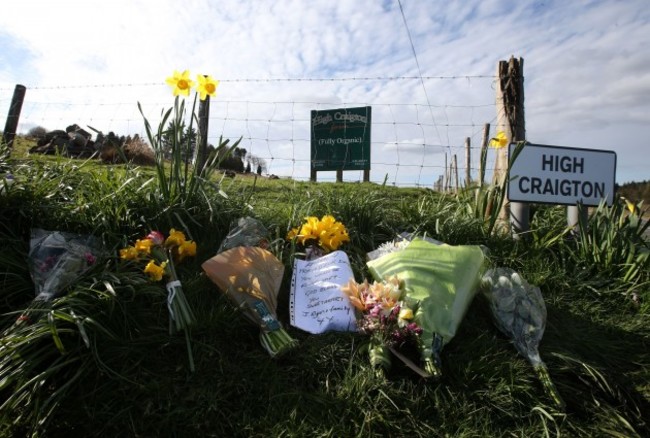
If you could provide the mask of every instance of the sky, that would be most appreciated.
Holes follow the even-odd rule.
[[[39,1],[22,0],[4,8],[0,18],[0,113],[8,110],[16,83],[28,87],[18,130],[23,133],[36,126],[60,130],[73,123],[120,135],[144,133],[143,114],[155,127],[163,109],[173,106],[173,98],[165,80],[176,70],[210,75],[221,81],[216,96],[211,99],[209,142],[215,144],[221,135],[234,140],[243,136],[241,146],[266,161],[269,173],[301,179],[309,179],[310,110],[371,106],[373,110],[371,180],[399,185],[431,185],[444,173],[445,161],[456,155],[461,170],[465,165],[465,140],[470,137],[472,175],[475,179],[483,125],[490,123],[492,137],[496,127],[495,76],[498,62],[512,57],[524,59],[526,139],[535,144],[616,151],[616,182],[650,180],[650,11],[647,0],[603,1],[560,0],[536,1],[484,0],[310,0],[184,0]],[[344,172],[345,180],[359,180],[359,171]],[[318,181],[334,177],[330,172],[319,172]]]

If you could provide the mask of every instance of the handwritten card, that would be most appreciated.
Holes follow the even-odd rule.
[[[347,255],[341,251],[336,251],[311,261],[295,260],[291,284],[290,305],[290,321],[293,326],[314,334],[323,333],[327,331],[356,331],[356,316],[348,298],[339,288],[344,285],[354,276]]]

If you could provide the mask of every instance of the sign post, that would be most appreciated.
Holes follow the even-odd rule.
[[[371,131],[371,107],[359,107],[316,111],[311,111],[311,180],[315,182],[317,171],[337,171],[337,181],[342,180],[342,170],[364,170],[364,182],[369,182]]]
[[[508,197],[510,201],[568,205],[567,215],[568,225],[575,226],[580,219],[577,205],[596,206],[604,201],[611,206],[614,200],[615,188],[616,153],[611,151],[530,144],[526,144],[511,164],[508,183]],[[510,158],[513,154],[516,144],[510,143],[508,152]]]

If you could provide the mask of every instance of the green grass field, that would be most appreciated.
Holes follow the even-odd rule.
[[[106,165],[63,158],[28,156],[23,143],[0,159],[0,175],[10,171],[17,181],[0,196],[0,313],[0,436],[275,437],[543,437],[650,437],[650,245],[642,238],[644,223],[628,213],[623,202],[592,210],[589,225],[578,237],[565,230],[566,218],[563,207],[534,206],[529,237],[515,241],[491,221],[498,190],[491,188],[444,195],[427,189],[397,188],[368,183],[328,184],[246,177],[225,178],[218,170],[195,181],[197,188],[191,190],[182,170],[174,174],[174,163],[161,163],[156,169],[122,165]],[[491,265],[513,268],[542,291],[549,315],[540,353],[567,408],[557,410],[530,365],[495,327],[485,298],[480,293],[474,298],[456,336],[442,351],[442,379],[423,379],[396,360],[387,375],[378,377],[368,362],[365,337],[352,333],[308,334],[288,325],[289,279],[295,250],[284,238],[306,216],[332,214],[347,226],[351,240],[343,249],[348,253],[357,281],[368,276],[365,254],[403,231],[425,234],[452,245],[482,245],[489,249]],[[249,323],[202,273],[201,263],[215,254],[232,221],[243,216],[256,217],[269,229],[272,252],[286,265],[277,314],[289,333],[300,343],[297,349],[275,360],[260,347],[258,328]],[[197,256],[179,267],[179,276],[197,321],[190,331],[196,372],[189,371],[184,335],[169,335],[165,288],[148,280],[139,266],[120,261],[117,250],[152,230],[166,231],[173,227],[182,230],[198,243]],[[52,302],[33,305],[34,287],[27,264],[30,231],[35,228],[90,234],[101,237],[106,253]],[[28,324],[15,324],[21,314],[29,316]],[[163,188],[161,172],[170,178]]]

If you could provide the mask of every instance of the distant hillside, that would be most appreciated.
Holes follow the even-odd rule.
[[[650,181],[643,181],[641,182],[632,182],[621,185],[617,185],[616,188],[618,194],[636,203],[642,200],[644,207],[650,207]]]

